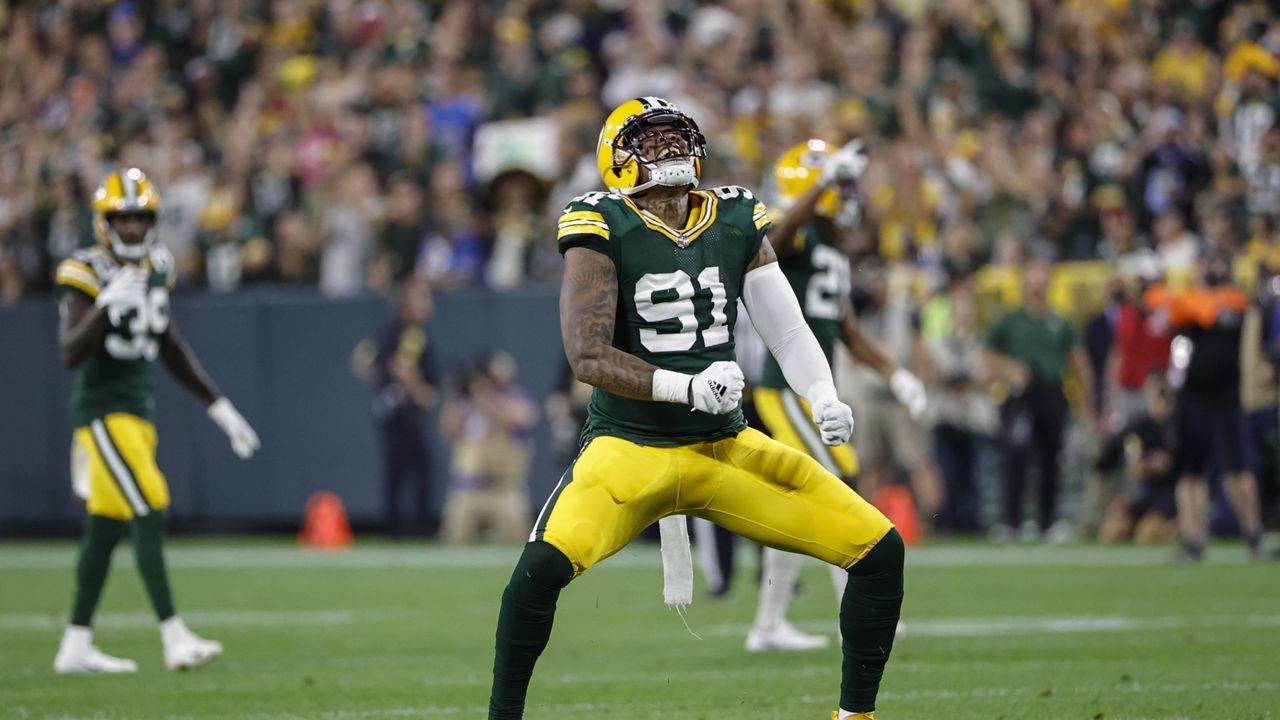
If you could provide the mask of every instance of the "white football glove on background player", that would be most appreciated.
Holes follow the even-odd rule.
[[[927,406],[927,394],[923,383],[913,374],[904,368],[898,368],[891,374],[889,384],[890,390],[897,401],[907,408],[910,416],[913,420],[918,420],[924,412]]]
[[[221,397],[208,407],[207,414],[223,431],[229,437],[234,454],[243,459],[249,459],[260,446],[260,441],[255,431],[226,397]]]
[[[127,265],[117,270],[107,281],[94,300],[95,305],[99,307],[110,307],[118,305],[129,305],[138,306],[144,304],[147,293],[147,276],[141,268],[131,265]]]
[[[851,408],[839,400],[834,387],[831,383],[821,382],[811,388],[806,398],[810,404],[813,422],[818,426],[823,443],[829,446],[838,446],[848,441],[851,436],[854,420]]]
[[[819,179],[819,184],[824,187],[856,180],[865,170],[869,162],[868,158],[862,152],[862,140],[854,139],[830,156],[824,164]]]
[[[695,409],[712,414],[726,414],[735,409],[741,400],[745,381],[743,373],[737,363],[732,361],[717,361],[695,375],[686,374],[659,368],[654,372],[652,382],[652,396],[655,401],[689,404]]]

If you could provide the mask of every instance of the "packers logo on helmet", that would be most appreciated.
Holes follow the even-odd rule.
[[[655,97],[644,97],[626,101],[613,110],[606,120],[599,137],[597,149],[598,168],[606,186],[620,194],[629,195],[657,185],[680,187],[688,185],[697,186],[700,175],[701,159],[706,157],[706,141],[695,121],[666,100]],[[659,135],[675,131],[683,136],[689,154],[647,161],[641,154],[646,142]],[[647,170],[648,179],[641,181],[641,165]]]
[[[99,241],[108,244],[113,253],[123,259],[135,260],[145,257],[156,240],[157,232],[154,221],[160,209],[160,198],[154,187],[143,172],[137,168],[128,168],[108,175],[94,194],[92,202],[94,231]],[[120,215],[145,215],[154,220],[141,243],[126,243],[113,228],[111,220]]]
[[[774,167],[773,182],[776,197],[771,205],[783,211],[792,205],[819,181],[825,161],[836,151],[832,145],[820,139],[811,139],[790,148],[779,158]],[[829,217],[836,215],[840,201],[839,190],[832,188],[823,192],[815,208],[819,214]]]

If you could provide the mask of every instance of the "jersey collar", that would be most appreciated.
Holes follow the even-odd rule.
[[[686,247],[699,237],[703,232],[713,224],[717,213],[718,200],[714,193],[694,190],[690,193],[691,211],[685,229],[673,230],[655,215],[638,207],[631,199],[625,196],[620,196],[628,207],[634,212],[647,227],[665,236],[681,247]]]

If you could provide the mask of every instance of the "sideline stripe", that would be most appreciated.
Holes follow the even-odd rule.
[[[1179,616],[1138,617],[1118,616],[1031,616],[1020,618],[990,617],[971,617],[939,618],[903,621],[899,627],[900,638],[926,637],[941,638],[982,638],[986,637],[1129,632],[1181,629],[1268,628],[1280,627],[1280,615],[1244,615],[1195,617]],[[750,628],[749,624],[725,623],[706,628],[706,634],[725,637],[744,636]],[[815,621],[794,623],[799,628],[818,632],[830,631],[831,622]]]
[[[1054,694],[1106,696],[1111,693],[1135,696],[1197,694],[1208,692],[1229,692],[1244,693],[1276,690],[1280,684],[1264,682],[1221,682],[1149,684],[1137,682],[1118,686],[1093,684],[1061,687],[1055,685]],[[379,718],[448,717],[482,717],[487,710],[487,705],[424,705],[366,709],[330,710],[308,715],[325,720],[369,720]],[[881,691],[877,699],[895,701],[960,701],[988,698],[1022,698],[1037,697],[1044,693],[1044,687],[1016,687],[986,686],[961,690],[927,689],[904,691]],[[624,700],[613,703],[540,704],[539,709],[556,717],[595,717],[632,714],[659,706],[661,699],[653,699],[645,703]],[[832,697],[804,694],[777,698],[779,704],[813,706],[829,710]],[[758,679],[760,670],[752,668],[738,671],[711,670],[687,676],[693,678],[726,678]],[[1115,715],[1115,720],[1180,720],[1186,716],[1156,715]],[[296,717],[290,714],[272,713],[254,713],[243,716],[248,720],[271,720]],[[829,670],[825,665],[820,668],[804,667],[802,672],[810,674]],[[582,680],[578,675],[564,677],[563,682]],[[794,677],[802,673],[783,671],[774,673]],[[613,682],[625,681],[629,676],[619,675]],[[68,716],[59,716],[61,720],[82,720]]]
[[[550,511],[559,497],[567,480],[571,483],[573,467],[572,463],[562,476],[544,504],[537,517],[529,537],[529,543],[541,540],[546,528],[546,524],[549,520]]]
[[[798,400],[798,396],[789,389],[780,389],[779,394],[783,408],[792,424],[805,443],[809,450],[809,454],[820,462],[827,471],[839,478],[844,476],[830,449],[822,440],[818,430],[806,415]]]
[[[342,626],[362,623],[406,620],[417,616],[419,612],[407,610],[331,609],[333,610],[303,611],[291,610],[269,611],[214,610],[183,611],[183,617],[202,626]],[[34,631],[43,632],[62,629],[66,624],[66,616],[47,613],[0,613],[0,631]],[[155,628],[157,622],[153,613],[141,612],[131,613],[98,613],[94,619],[94,627],[121,629],[144,628],[150,630]]]
[[[1206,692],[1246,693],[1276,690],[1280,684],[1265,682],[1241,682],[1165,683],[1161,684],[1132,683],[1118,686],[1093,684],[1052,688],[1055,694],[1105,696],[1111,693],[1134,696],[1202,694]],[[421,705],[308,712],[307,717],[325,720],[373,720],[382,718],[461,717],[483,717],[488,705]],[[880,691],[877,699],[893,701],[960,701],[989,698],[1036,698],[1044,693],[1044,687],[1013,687],[987,686],[960,690],[928,689],[905,691]],[[594,718],[612,715],[624,716],[661,707],[665,699],[659,698],[643,703],[638,702],[551,704],[539,705],[539,709],[551,716]],[[777,698],[778,704],[812,706],[829,712],[832,697],[804,694]],[[1181,720],[1192,716],[1161,714],[1132,714],[1106,715],[1115,720]],[[299,716],[292,712],[252,712],[240,715],[243,720],[296,720]],[[698,678],[731,676],[758,680],[759,668],[732,673],[712,671],[689,676]],[[58,720],[99,720],[104,716],[97,714],[80,716],[67,714],[57,714]],[[806,673],[824,672],[830,668],[825,665],[820,668],[804,667]],[[795,672],[783,671],[775,674],[797,676]],[[614,682],[621,682],[633,676],[619,676]]]
[[[320,553],[302,549],[286,541],[248,542],[238,539],[220,541],[180,539],[166,546],[166,561],[170,568],[253,570],[357,567],[362,568],[499,568],[509,571],[520,555],[521,547],[493,546],[451,548],[429,543],[357,546],[341,553]],[[1004,547],[981,543],[964,543],[955,545],[912,547],[905,556],[908,567],[976,568],[1071,567],[1098,568],[1169,567],[1169,548],[1116,547],[1110,548],[1082,545]],[[75,567],[77,546],[73,539],[55,543],[5,540],[0,547],[0,569],[62,572]],[[611,568],[645,568],[661,566],[658,545],[635,542],[591,572],[609,572]],[[1206,565],[1214,567],[1251,565],[1239,544],[1229,542],[1212,548]],[[118,554],[112,559],[122,567],[132,567],[134,559],[126,554]],[[740,559],[744,566],[754,567],[757,561],[749,553]],[[1269,543],[1277,541],[1276,533],[1269,534]]]

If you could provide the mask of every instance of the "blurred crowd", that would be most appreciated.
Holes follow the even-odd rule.
[[[385,287],[417,271],[441,289],[469,286],[505,288],[554,279],[559,269],[549,227],[565,200],[599,186],[592,154],[601,119],[620,100],[643,94],[668,97],[699,121],[711,144],[703,182],[755,186],[781,150],[806,137],[864,138],[873,161],[861,189],[864,217],[858,253],[894,262],[964,268],[1012,262],[1032,250],[1063,259],[1116,259],[1140,247],[1154,248],[1172,269],[1191,267],[1201,247],[1227,247],[1273,261],[1280,185],[1280,129],[1275,123],[1280,56],[1280,24],[1266,2],[1126,0],[757,0],[633,2],[614,0],[525,1],[319,0],[59,0],[15,4],[0,12],[0,290],[6,300],[49,288],[50,267],[91,236],[86,199],[108,166],[137,165],[148,171],[164,193],[163,237],[180,259],[184,287],[224,292],[257,282],[309,285],[336,296]]]
[[[0,304],[50,289],[52,267],[92,237],[88,198],[107,168],[132,164],[147,170],[163,195],[161,237],[179,259],[179,289],[230,292],[256,284],[303,286],[337,297],[391,289],[413,278],[441,292],[470,287],[504,289],[557,281],[560,268],[552,230],[565,201],[600,186],[594,153],[600,125],[610,107],[639,94],[665,96],[698,121],[709,142],[702,182],[769,189],[762,180],[783,150],[806,138],[863,139],[871,162],[856,189],[862,218],[848,245],[862,313],[904,363],[917,353],[942,370],[932,383],[942,399],[937,446],[883,460],[906,467],[926,496],[939,482],[926,460],[945,455],[944,475],[973,462],[963,434],[990,433],[1001,422],[976,385],[979,333],[1019,300],[1020,264],[1029,258],[1093,262],[1074,276],[1092,292],[1049,299],[1077,325],[1098,371],[1097,414],[1110,410],[1106,364],[1127,283],[1149,280],[1151,266],[1172,277],[1192,278],[1206,253],[1229,255],[1251,291],[1280,270],[1280,17],[1272,3],[1218,0],[680,0],[469,0],[48,0],[0,6]],[[976,530],[973,507],[951,508],[955,530]],[[1141,377],[1129,400],[1141,406]],[[873,439],[862,442],[878,465]]]

